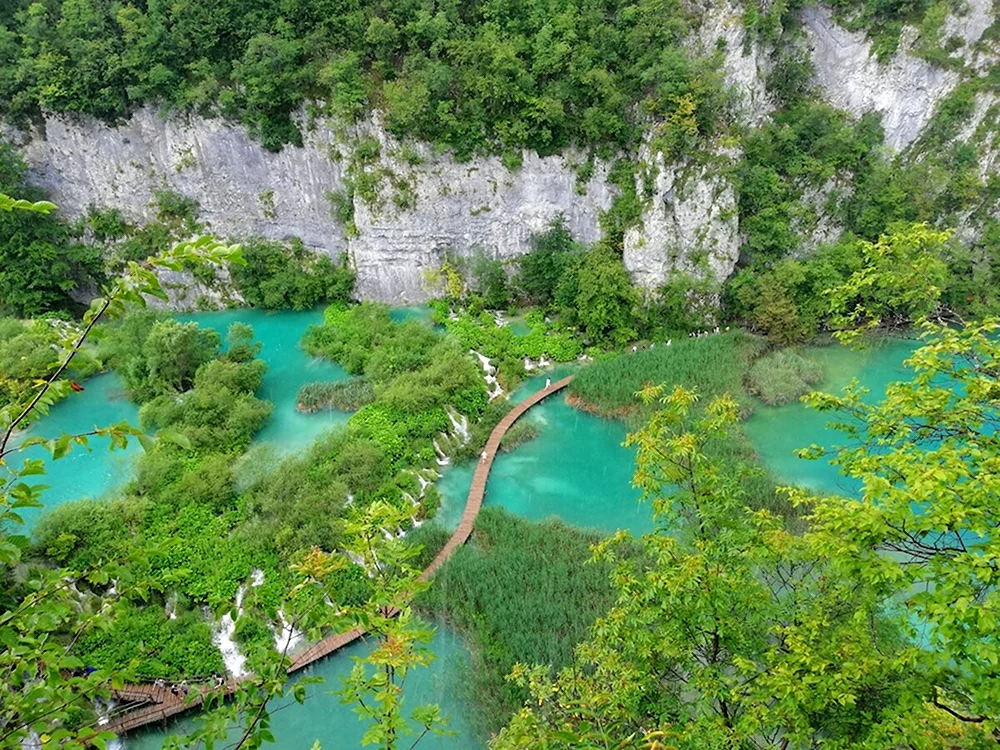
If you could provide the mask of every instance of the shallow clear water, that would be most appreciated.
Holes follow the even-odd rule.
[[[795,451],[815,443],[828,449],[843,443],[843,434],[827,426],[836,419],[835,415],[821,413],[796,403],[771,408],[757,402],[753,415],[745,423],[746,431],[755,447],[763,464],[772,471],[779,480],[823,492],[854,495],[860,486],[855,480],[841,476],[836,468],[825,461],[808,461],[797,458]],[[870,391],[866,400],[876,401],[882,398],[889,383],[909,378],[902,363],[918,345],[916,341],[884,340],[863,351],[837,345],[808,349],[807,354],[823,364],[826,378],[815,389],[837,394],[855,378]]]
[[[485,503],[500,505],[526,518],[538,520],[556,516],[569,523],[607,533],[623,527],[639,535],[652,529],[649,507],[638,503],[638,493],[630,486],[634,466],[632,452],[621,445],[627,431],[621,422],[602,419],[569,407],[562,392],[543,402],[524,417],[541,425],[540,436],[509,453],[500,454],[493,465]],[[239,321],[252,325],[269,367],[261,395],[275,403],[275,412],[255,442],[271,443],[282,453],[304,448],[324,431],[347,420],[348,414],[331,412],[303,416],[294,409],[297,391],[306,381],[346,379],[342,368],[309,357],[297,346],[304,329],[322,319],[322,311],[269,313],[251,309],[181,316],[224,332],[231,323]],[[830,465],[796,459],[793,450],[814,443],[836,445],[837,434],[825,427],[830,418],[797,404],[771,408],[760,405],[745,426],[764,463],[784,480],[827,491],[850,492],[854,489]],[[272,730],[286,748],[309,748],[318,737],[326,748],[359,747],[364,728],[351,709],[329,693],[352,666],[350,656],[364,653],[360,643],[312,667],[328,684],[308,687],[310,697],[303,706],[275,707]],[[439,658],[430,668],[413,672],[407,693],[415,702],[436,701],[451,716],[455,737],[426,739],[419,747],[445,750],[483,747],[470,729],[469,654],[459,635],[441,627],[432,645]],[[810,351],[825,365],[827,377],[821,389],[838,390],[856,376],[878,398],[888,382],[903,377],[902,362],[915,344],[898,340],[861,353],[835,346]],[[71,498],[98,495],[124,481],[129,472],[128,454],[109,454],[96,445],[92,454],[77,450],[67,458],[51,464],[46,503],[49,508]],[[85,392],[59,405],[34,429],[47,435],[91,429],[94,424],[127,419],[137,422],[137,410],[123,395],[115,375],[102,375],[87,381]],[[438,521],[453,529],[462,513],[476,462],[447,468],[439,483],[443,499]],[[190,718],[127,738],[128,750],[159,749],[165,736],[191,726]],[[566,374],[572,368],[562,368],[527,379],[511,397],[517,402]],[[393,311],[396,319],[430,319],[427,307]]]
[[[92,437],[89,450],[77,446],[67,455],[56,461],[51,460],[51,454],[39,445],[24,451],[24,458],[47,459],[47,475],[27,478],[29,483],[48,485],[43,497],[46,508],[52,508],[70,500],[100,496],[122,484],[131,476],[131,459],[141,449],[136,441],[131,441],[127,449],[110,452],[108,439]],[[56,437],[62,433],[77,434],[126,420],[133,425],[138,425],[138,409],[127,397],[116,374],[108,373],[89,378],[84,384],[85,390],[81,393],[74,393],[51,409],[49,415],[32,426],[24,436]],[[44,508],[26,508],[21,513],[27,529],[31,528],[43,512]]]
[[[228,326],[238,321],[253,326],[255,339],[263,345],[259,357],[269,364],[259,396],[274,403],[274,409],[266,425],[255,437],[254,444],[270,444],[280,453],[291,453],[307,447],[321,434],[347,421],[350,413],[327,410],[306,415],[296,409],[296,398],[301,385],[316,381],[343,381],[349,377],[341,367],[329,361],[310,356],[298,345],[303,333],[310,325],[322,323],[323,309],[298,312],[289,311],[275,312],[247,309],[179,315],[179,320],[196,322],[202,327],[216,329],[224,339]]]
[[[366,726],[353,711],[353,707],[342,703],[332,692],[338,690],[353,666],[352,657],[364,656],[366,645],[357,642],[299,674],[324,677],[324,683],[307,685],[307,699],[300,706],[290,696],[271,705],[272,719],[270,731],[281,740],[275,745],[265,745],[283,750],[308,750],[318,738],[325,750],[362,747],[361,740]],[[437,657],[428,667],[415,670],[407,676],[404,699],[409,707],[435,702],[450,719],[448,727],[455,735],[443,737],[427,736],[419,745],[420,750],[472,750],[485,744],[474,736],[469,719],[470,657],[463,641],[454,631],[442,626],[436,631],[431,647]],[[158,750],[167,736],[190,731],[195,725],[195,718],[187,717],[127,736],[121,744],[126,750]],[[408,747],[410,742],[404,742],[401,747]]]
[[[432,321],[431,317],[432,311],[430,307],[426,305],[412,305],[414,306],[393,307],[390,312],[390,317],[397,322],[403,322],[409,320],[416,320],[431,325]]]
[[[639,494],[631,485],[635,465],[632,451],[622,446],[626,431],[623,422],[600,418],[567,405],[561,391],[534,407],[522,418],[537,423],[541,428],[539,436],[508,453],[499,453],[491,469],[484,505],[500,505],[523,517],[533,520],[557,517],[571,524],[608,533],[626,528],[637,535],[653,530],[650,507],[638,503]],[[476,463],[468,462],[448,469],[438,483],[443,499],[438,521],[447,528],[454,528],[460,520]],[[564,377],[572,368],[558,368],[528,379],[511,395],[515,403],[543,388],[547,379],[554,381]]]

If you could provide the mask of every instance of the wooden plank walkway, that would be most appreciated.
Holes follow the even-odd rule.
[[[457,548],[465,544],[471,534],[482,505],[489,473],[503,437],[513,424],[532,407],[554,393],[566,387],[573,380],[570,376],[551,384],[515,406],[497,425],[491,433],[473,477],[462,518],[456,530],[442,549],[420,576],[421,581],[428,581]],[[172,695],[169,690],[143,684],[126,686],[120,691],[113,691],[113,695],[124,701],[144,701],[149,704],[114,717],[100,728],[123,734],[149,724],[159,722],[200,706],[208,695],[218,693],[221,689],[203,686],[193,686],[188,697]],[[366,631],[360,628],[348,632],[329,636],[294,656],[289,667],[290,673],[300,670],[361,638]],[[240,680],[230,679],[221,688],[222,695],[229,696],[237,689]]]

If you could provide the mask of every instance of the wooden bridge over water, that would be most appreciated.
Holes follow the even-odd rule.
[[[187,696],[172,694],[168,688],[147,684],[130,684],[112,693],[122,706],[101,729],[123,734],[149,724],[160,722],[201,706],[209,695],[231,695],[238,687],[240,680],[231,679],[220,687],[208,686],[193,686]],[[476,468],[461,521],[447,543],[419,577],[424,581],[429,580],[457,548],[465,544],[471,534],[484,498],[488,476],[502,439],[513,424],[532,407],[554,393],[566,387],[573,380],[571,375],[550,385],[517,404],[496,426],[487,441],[484,453]],[[300,670],[350,644],[362,637],[366,632],[361,628],[330,636],[291,657],[290,673]],[[253,679],[249,676],[241,679]]]

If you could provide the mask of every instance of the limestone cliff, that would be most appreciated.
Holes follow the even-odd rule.
[[[119,208],[132,221],[154,218],[156,190],[172,190],[199,201],[201,218],[216,235],[235,238],[255,234],[274,239],[300,238],[307,247],[336,257],[346,252],[358,273],[357,292],[361,297],[403,304],[427,299],[425,272],[452,254],[467,257],[477,252],[508,261],[529,250],[531,236],[561,213],[575,238],[587,244],[600,238],[600,214],[611,206],[618,189],[608,181],[609,163],[598,161],[584,170],[584,155],[571,152],[543,158],[525,151],[520,167],[510,170],[496,157],[460,162],[425,145],[397,142],[381,126],[377,115],[350,128],[319,119],[306,123],[304,145],[270,153],[253,141],[237,123],[178,114],[162,118],[150,107],[115,127],[89,120],[52,115],[38,132],[18,135],[35,179],[68,216],[82,216],[90,205]],[[721,282],[733,272],[741,249],[736,192],[730,169],[741,157],[732,145],[715,144],[710,159],[670,164],[646,151],[640,156],[649,175],[640,223],[625,235],[624,262],[639,285],[654,289],[677,271],[708,275]],[[881,113],[888,147],[900,152],[915,142],[933,115],[936,105],[958,85],[963,74],[957,69],[938,67],[917,55],[915,29],[905,29],[899,51],[888,60],[876,60],[864,35],[843,29],[822,6],[807,6],[801,13],[818,89],[831,103],[857,116],[870,111]],[[774,106],[765,85],[772,58],[748,32],[735,0],[718,0],[710,6],[690,43],[703,57],[719,53],[722,76],[732,96],[733,116],[750,128],[767,120]],[[984,65],[982,38],[995,17],[990,0],[969,0],[965,12],[948,15],[940,32],[971,69]],[[203,288],[183,293],[184,280],[170,280],[180,306],[224,301]],[[821,217],[806,246],[835,238],[838,227]],[[981,94],[973,127],[993,109],[993,94]],[[994,152],[983,158],[984,168],[993,168]]]

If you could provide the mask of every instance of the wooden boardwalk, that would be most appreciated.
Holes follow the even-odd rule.
[[[497,425],[491,433],[472,480],[462,518],[456,530],[442,549],[420,576],[421,581],[428,581],[457,548],[465,544],[471,534],[483,502],[488,476],[502,439],[513,424],[532,407],[554,393],[566,387],[573,380],[570,376],[551,384],[515,406]],[[112,717],[100,728],[122,734],[152,723],[159,722],[200,706],[208,695],[222,693],[227,696],[233,694],[240,681],[231,679],[220,688],[193,685],[188,696],[173,696],[167,688],[158,688],[152,685],[128,685],[119,691],[113,691],[114,697],[131,706],[140,706]],[[362,628],[327,637],[292,657],[289,673],[300,670],[361,638],[365,632]]]

